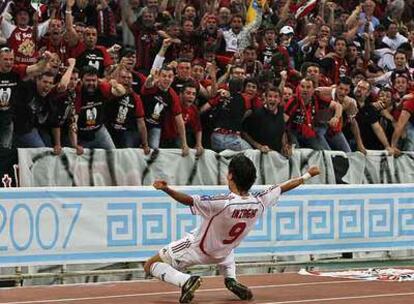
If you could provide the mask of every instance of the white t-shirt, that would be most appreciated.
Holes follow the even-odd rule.
[[[404,36],[399,33],[398,32],[394,38],[392,38],[385,36],[383,37],[382,42],[389,46],[391,49],[396,50],[397,50],[400,45],[404,43],[408,42],[408,39]]]
[[[193,213],[202,216],[202,225],[193,232],[195,242],[200,248],[203,253],[215,259],[220,259],[225,257],[230,254],[233,249],[238,246],[243,239],[255,225],[257,220],[261,217],[266,207],[276,205],[281,193],[281,188],[276,185],[262,192],[244,197],[239,196],[233,193],[227,195],[215,196],[193,196],[193,205],[191,209]]]
[[[226,44],[226,49],[225,47],[226,52],[231,52],[233,53],[238,51],[239,43],[239,39],[241,35],[241,31],[237,34],[232,31],[232,29],[223,32],[223,36]]]
[[[4,35],[6,39],[9,39],[13,32],[17,27],[17,26],[7,21],[3,18],[0,24],[0,28]],[[39,38],[44,36],[47,32],[49,26],[50,20],[49,18],[48,20],[39,24],[37,28],[37,35]],[[31,27],[25,28],[27,29],[20,28],[21,31],[25,31],[29,29]]]

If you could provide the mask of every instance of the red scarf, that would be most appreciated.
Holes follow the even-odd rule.
[[[296,89],[296,96],[298,103],[298,105],[304,113],[305,115],[305,119],[303,123],[299,127],[299,131],[303,137],[307,138],[312,138],[316,136],[316,133],[313,127],[312,111],[307,108],[309,105],[306,106],[304,101],[301,95],[300,87],[298,86]],[[315,111],[319,110],[318,109],[318,104],[319,103],[315,102]],[[312,107],[311,103],[313,102],[312,100],[310,104]]]

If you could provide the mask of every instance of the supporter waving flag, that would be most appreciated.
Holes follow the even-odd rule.
[[[257,11],[259,7],[263,7],[267,1],[268,0],[253,0],[251,1],[246,14],[246,24],[248,24],[254,21],[256,18]]]
[[[317,7],[319,0],[300,0],[295,7],[294,11],[295,13],[295,18],[298,19],[302,18],[307,15],[309,14]]]

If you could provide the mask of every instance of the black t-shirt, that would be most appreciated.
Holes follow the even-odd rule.
[[[15,101],[17,94],[18,85],[22,78],[26,73],[26,65],[15,65],[11,71],[7,73],[0,73],[0,119],[4,122],[5,120],[10,121],[12,120],[11,109],[12,106]]]
[[[265,108],[261,108],[257,109],[248,117],[243,121],[243,130],[251,136],[254,140],[262,145],[267,145],[273,150],[280,152],[282,147],[282,138],[285,130],[284,111],[283,106],[278,106],[278,112],[275,114],[271,112]]]
[[[52,127],[59,127],[66,126],[73,122],[75,113],[75,107],[74,102],[75,104],[76,91],[67,91],[60,93],[53,94],[51,97],[52,102],[51,105],[51,112],[50,116],[48,120],[48,125]]]
[[[365,103],[363,107],[359,108],[359,111],[356,117],[360,131],[361,137],[363,142],[366,149],[375,150],[382,150],[385,148],[378,139],[375,133],[372,128],[372,125],[379,122],[380,114],[370,103]]]
[[[110,63],[110,62],[107,54],[105,54],[102,46],[96,46],[96,48],[92,50],[87,49],[76,58],[76,67],[81,70],[84,66],[91,66],[95,67],[98,71],[98,77],[102,78],[104,75],[105,67],[111,64]]]
[[[17,88],[17,95],[16,101],[13,106],[15,116],[14,117],[14,129],[17,134],[24,134],[30,132],[33,128],[45,125],[49,117],[51,110],[50,93],[45,97],[40,96],[37,91],[36,84],[34,81],[26,81],[19,84]]]
[[[106,103],[106,120],[108,125],[112,128],[116,130],[137,130],[137,118],[144,115],[141,103],[136,99],[139,99],[138,95],[134,94],[127,94],[114,100],[110,102]]]
[[[104,102],[112,97],[111,92],[111,86],[106,82],[101,82],[98,86],[94,93],[86,92],[84,89],[78,88],[76,94],[75,106],[76,112],[79,115],[78,120],[78,127],[80,131],[94,131],[99,129],[102,125],[104,121]]]
[[[222,98],[219,103],[216,107],[214,111],[215,128],[219,128],[236,131],[242,131],[242,121],[245,111],[245,103],[242,94],[233,94],[228,98]]]
[[[171,87],[166,91],[161,90],[156,87],[147,89],[144,85],[141,94],[141,98],[143,103],[145,115],[145,119],[147,124],[152,127],[156,127],[161,128],[166,118],[167,113],[170,113],[174,116],[181,113],[181,109],[180,105],[179,98],[175,92]]]

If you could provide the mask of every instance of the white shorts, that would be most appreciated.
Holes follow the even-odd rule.
[[[193,235],[189,235],[181,239],[173,242],[164,247],[159,250],[159,255],[162,261],[170,265],[174,268],[178,270],[182,270],[186,268],[194,265],[217,264],[219,267],[221,272],[225,275],[228,272],[235,273],[235,263],[233,251],[229,255],[222,259],[214,259],[204,254],[196,243],[194,243]]]

